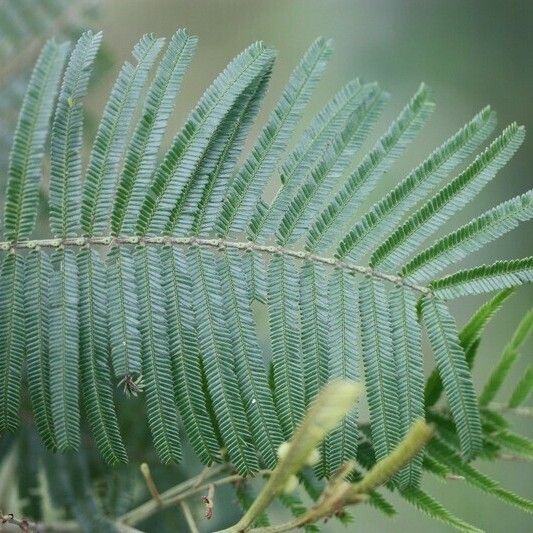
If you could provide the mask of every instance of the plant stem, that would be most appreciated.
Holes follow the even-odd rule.
[[[423,294],[431,294],[431,288],[411,283],[399,276],[378,271],[370,267],[353,264],[337,258],[318,255],[304,251],[295,250],[278,246],[263,245],[248,241],[231,241],[220,239],[209,239],[192,236],[188,237],[140,237],[136,236],[126,237],[99,236],[97,237],[84,237],[61,239],[51,239],[33,240],[13,242],[7,241],[0,242],[0,251],[12,251],[27,250],[43,248],[50,248],[98,246],[143,245],[160,245],[189,247],[194,245],[222,250],[226,248],[231,248],[246,251],[254,251],[268,255],[273,255],[277,254],[327,265],[331,267],[344,269],[354,274],[362,274],[398,285],[403,285]]]

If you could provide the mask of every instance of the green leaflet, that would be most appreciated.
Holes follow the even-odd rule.
[[[379,281],[368,277],[359,285],[359,309],[360,317],[366,317],[360,321],[362,352],[366,378],[367,396],[371,422],[372,440],[376,456],[378,460],[389,454],[399,442],[400,430],[398,415],[400,408],[398,393],[398,380],[395,360],[393,353],[393,344],[388,300],[384,285]]]
[[[463,455],[468,459],[474,456],[481,450],[481,428],[478,408],[470,372],[458,336],[453,318],[444,303],[430,296],[423,299],[422,304],[422,313],[428,336],[437,364],[450,409],[457,429]]]
[[[402,270],[402,275],[412,280],[421,281],[433,278],[439,272],[451,263],[459,262],[468,255],[515,228],[522,222],[529,220],[533,215],[533,190],[502,203],[481,215],[462,227],[440,239],[434,244],[411,260]]]
[[[260,200],[266,181],[276,166],[278,158],[284,150],[289,139],[311,97],[313,90],[323,74],[331,53],[331,43],[319,37],[309,48],[298,65],[294,70],[282,95],[257,140],[241,170],[235,177],[231,184],[223,204],[217,224],[217,233],[221,236],[226,236],[231,232],[244,231],[249,223],[257,204]]]
[[[246,278],[249,294],[252,302],[255,301],[265,304],[267,303],[267,271],[265,261],[259,252],[248,250],[241,257]]]
[[[502,487],[496,482],[481,473],[469,464],[462,461],[461,457],[449,446],[443,441],[435,437],[428,445],[428,450],[431,455],[444,464],[449,467],[450,471],[457,475],[463,476],[466,481],[476,487],[504,501],[529,512],[533,512],[533,502],[521,497]]]
[[[240,473],[250,473],[258,470],[258,462],[252,446],[252,441],[247,422],[245,409],[242,402],[234,366],[233,344],[224,313],[225,307],[217,267],[217,259],[210,250],[191,248],[187,254],[188,266],[191,278],[194,309],[200,349],[202,353],[207,382],[218,424],[231,461]]]
[[[514,408],[518,407],[526,401],[531,393],[533,386],[533,366],[530,365],[525,372],[513,391],[509,400],[508,405],[510,408]]]
[[[78,272],[74,253],[70,250],[59,250],[52,255],[51,259],[54,269],[50,281],[49,310],[49,350],[51,410],[58,451],[77,450],[80,442],[79,377],[79,367]]]
[[[124,247],[114,247],[108,252],[107,261],[107,283],[111,356],[114,373],[117,378],[122,379],[126,376],[133,376],[141,373],[141,337],[139,329],[139,308],[135,275],[135,271],[131,249]]]
[[[289,439],[302,418],[305,410],[305,399],[301,343],[299,301],[299,275],[298,268],[293,259],[275,255],[271,260],[268,272],[268,307],[271,338],[273,377],[273,382],[275,403],[285,439]]]
[[[49,120],[53,110],[53,104],[67,52],[67,44],[57,45],[52,39],[46,43],[35,65],[22,105],[17,126],[14,134],[12,148],[10,154],[4,218],[4,230],[6,238],[14,241],[28,238],[34,228],[39,198],[39,186],[44,149],[48,133]]]
[[[382,265],[389,269],[396,269],[406,261],[412,252],[430,236],[434,233],[454,214],[470,202],[511,158],[524,140],[524,128],[511,123],[502,133],[483,153],[478,156],[472,164],[429,200],[412,215],[375,251],[371,259],[373,266]]]
[[[162,58],[145,100],[143,111],[126,151],[123,167],[118,183],[111,219],[111,231],[115,235],[132,233],[148,188],[164,133],[185,73],[191,63],[198,39],[188,34],[185,30],[178,30],[173,36]]]
[[[82,101],[86,94],[92,67],[102,39],[102,32],[95,34],[88,30],[79,39],[71,55],[64,75],[61,89],[58,99],[51,131],[51,165],[49,209],[50,225],[54,235],[63,238],[75,236],[79,231],[79,214],[81,191],[81,155],[83,120],[83,106]]]
[[[172,377],[169,347],[167,318],[164,311],[165,297],[161,284],[161,267],[159,258],[155,249],[139,245],[134,252],[134,259],[138,294],[139,320],[142,343],[142,374],[146,389],[147,415],[156,450],[162,462],[167,463],[172,461],[178,463],[181,459],[181,448],[178,427],[178,421]]]
[[[330,276],[328,286],[328,344],[329,348],[328,373],[328,380],[345,379],[357,381],[360,375],[358,360],[358,331],[360,319],[358,311],[357,286],[355,278],[343,269],[335,269]],[[359,435],[356,410],[354,409],[344,419],[339,426],[325,438],[323,452],[323,474],[329,477],[336,472],[345,461],[356,458]]]
[[[52,273],[52,269],[48,255],[39,251],[33,251],[26,257],[25,274],[25,295],[26,319],[25,317],[28,387],[34,416],[37,428],[43,442],[48,449],[54,451],[56,447],[53,420],[51,408],[50,373],[49,334],[50,315],[49,302],[49,283]],[[0,332],[4,326],[0,324]],[[4,316],[3,311],[0,316]]]
[[[269,65],[265,72],[252,81],[238,96],[235,102],[222,119],[190,176],[179,195],[170,214],[168,222],[164,229],[164,234],[179,235],[188,235],[195,232],[194,225],[200,223],[206,213],[212,219],[210,225],[213,230],[216,220],[216,216],[220,210],[222,202],[246,135],[253,119],[259,110],[260,105],[266,91],[270,78],[272,65]],[[210,208],[210,213],[201,212]],[[211,198],[214,192],[216,198]],[[218,202],[212,206],[213,201]]]
[[[505,261],[498,261],[490,265],[485,265],[458,272],[441,279],[432,281],[430,285],[437,297],[447,299],[493,291],[518,286],[533,281],[533,256],[528,258]]]
[[[192,234],[197,235],[214,231],[217,218],[234,171],[238,162],[239,156],[255,119],[258,113],[270,79],[271,72],[269,69],[250,89],[249,94],[245,93],[244,106],[239,100],[230,111],[220,127],[222,133],[220,140],[218,132],[214,140],[223,144],[222,150],[214,168],[208,175],[202,190],[202,194],[197,206],[193,206],[195,210],[194,220],[192,226]]]
[[[481,533],[483,531],[463,521],[452,514],[437,501],[419,488],[414,487],[410,487],[401,491],[401,496],[418,509],[431,517],[441,521],[447,525],[461,531],[469,533]]]
[[[315,219],[341,177],[368,134],[371,128],[377,120],[384,101],[383,94],[379,91],[373,91],[365,102],[347,121],[339,133],[335,135],[326,148],[323,156],[310,172],[308,177],[297,191],[287,206],[276,233],[277,240],[280,245],[284,246],[295,241],[308,230],[309,226]]]
[[[152,35],[145,35],[135,46],[132,53],[137,62],[135,67],[128,62],[124,64],[112,89],[94,140],[83,188],[81,208],[81,227],[84,234],[89,236],[101,233],[108,229],[115,188],[115,178],[117,167],[122,155],[130,123],[148,74],[163,45],[163,39],[157,39]]]
[[[25,317],[24,294],[24,260],[20,255],[10,254],[5,257],[0,270],[0,404],[0,432],[17,430],[18,425],[20,396],[23,362],[25,355],[25,333],[24,323]]]
[[[203,389],[201,370],[199,363],[201,356],[198,343],[196,326],[193,314],[192,287],[185,255],[182,250],[165,247],[159,250],[162,270],[162,283],[165,294],[166,311],[168,322],[169,345],[174,385],[175,400],[184,423],[188,438],[194,450],[205,464],[210,464],[219,458],[219,447],[216,437],[216,433],[206,409],[207,400]]]
[[[510,341],[505,347],[500,360],[494,369],[491,373],[483,390],[479,397],[479,401],[480,405],[485,406],[495,398],[510,370],[518,358],[520,349],[530,334],[533,327],[533,308],[525,316],[521,321]]]
[[[223,293],[226,320],[233,346],[234,364],[241,395],[244,402],[253,439],[267,466],[272,469],[277,462],[277,451],[283,440],[280,424],[277,418],[271,391],[268,386],[266,370],[263,363],[263,356],[258,342],[250,304],[250,296],[241,262],[241,256],[236,250],[227,250],[218,261],[218,271]]]
[[[326,267],[307,260],[300,269],[300,295],[299,299],[301,330],[301,345],[305,398],[306,407],[312,402],[328,380],[330,355],[328,334],[329,328],[328,297],[328,280]]]
[[[412,291],[400,285],[391,292],[390,303],[393,348],[397,371],[400,428],[400,439],[404,438],[413,423],[418,419],[424,417],[424,389],[423,356],[421,340],[421,329],[417,319],[416,306],[416,298]],[[421,466],[423,454],[420,454],[398,473],[397,479],[400,488],[419,485],[421,475]]]
[[[470,369],[472,369],[475,355],[481,339],[482,332],[495,313],[500,309],[508,297],[512,295],[513,289],[505,289],[484,304],[475,312],[461,331],[459,335],[459,339],[461,346],[465,352],[466,360]],[[425,391],[425,404],[428,408],[433,406],[439,400],[442,390],[442,382],[437,368],[435,369],[429,377],[426,384]]]
[[[470,122],[430,155],[422,164],[415,169],[370,209],[354,227],[343,241],[350,250],[345,254],[355,261],[381,243],[384,235],[394,230],[403,215],[419,201],[428,195],[446,176],[481,144],[492,131],[495,125],[495,114],[487,107],[474,117]]]
[[[143,235],[149,232],[158,234],[164,230],[177,200],[186,186],[190,187],[189,180],[193,176],[194,170],[217,127],[245,89],[270,68],[273,61],[273,54],[260,43],[255,43],[235,58],[217,78],[204,94],[182,129],[175,138],[163,161],[156,171],[140,211],[135,233]]]
[[[356,170],[347,179],[345,184],[321,213],[309,230],[305,248],[310,251],[322,251],[331,247],[343,233],[345,225],[353,216],[357,209],[382,176],[399,157],[421,129],[434,108],[426,87],[422,85],[385,134],[365,157]]]
[[[302,135],[297,145],[281,166],[280,175],[281,186],[271,204],[263,211],[258,204],[248,229],[248,236],[253,241],[265,239],[274,232],[285,212],[296,190],[328,145],[339,132],[354,112],[374,93],[378,90],[377,85],[373,84],[361,85],[358,80],[351,81],[337,93],[315,117]]]
[[[119,428],[113,400],[113,394],[108,363],[108,344],[106,282],[105,268],[101,258],[95,251],[85,249],[78,253],[77,260],[79,283],[79,298],[80,384],[87,416],[98,448],[106,460],[111,464],[128,462]]]

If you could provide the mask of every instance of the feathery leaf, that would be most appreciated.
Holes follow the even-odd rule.
[[[430,236],[436,232],[452,215],[470,202],[511,158],[524,140],[524,128],[512,123],[482,154],[478,156],[472,164],[420,208],[404,223],[377,249],[372,258],[373,266],[382,265],[388,269],[395,269],[406,261],[412,252]]]
[[[331,46],[329,41],[319,37],[309,48],[293,72],[283,93],[252,149],[249,157],[232,182],[223,204],[217,225],[218,234],[225,237],[229,232],[245,231],[268,178],[272,172],[307,104],[316,85],[321,77],[331,53]]]
[[[83,187],[81,209],[81,227],[84,234],[90,236],[108,230],[115,188],[117,167],[121,158],[131,120],[150,70],[163,45],[163,39],[157,39],[152,35],[145,35],[135,46],[132,53],[137,62],[136,67],[128,62],[124,64],[112,89],[99,126],[94,141]]]
[[[15,431],[18,426],[20,394],[23,362],[25,355],[26,332],[24,326],[25,315],[24,294],[24,260],[20,255],[10,254],[3,261],[0,272],[0,415],[0,433],[7,430]]]
[[[83,111],[82,100],[86,94],[94,61],[102,39],[102,33],[93,34],[90,30],[80,37],[71,55],[64,75],[51,130],[51,168],[49,202],[49,215],[52,232],[55,236],[63,238],[75,236],[79,230],[79,212],[81,193],[81,154],[83,123]]]
[[[449,405],[457,430],[463,454],[466,458],[471,458],[481,450],[481,427],[476,397],[472,382],[471,375],[466,362],[464,352],[461,346],[454,321],[445,304],[432,297],[425,297],[422,302],[422,312],[429,340],[435,357]]]
[[[52,255],[51,260],[54,267],[50,281],[49,311],[49,349],[51,409],[58,451],[77,450],[80,442],[79,376],[79,332],[78,309],[79,298],[78,291],[78,270],[74,253],[70,250],[59,250]]]
[[[363,360],[364,364],[373,444],[377,460],[389,455],[398,443],[400,435],[398,414],[400,410],[398,394],[398,380],[393,351],[393,344],[388,300],[383,283],[369,277],[359,285],[359,300],[360,316],[365,318],[360,323]]]
[[[517,227],[520,223],[533,218],[533,190],[502,203],[471,221],[457,230],[441,238],[434,244],[411,260],[402,270],[402,275],[418,282],[433,278],[439,272],[450,264],[454,264],[485,245]]]
[[[351,218],[366,197],[373,189],[381,177],[400,156],[421,129],[433,111],[434,105],[430,98],[427,87],[422,85],[385,134],[375,145],[359,165],[355,172],[351,174],[344,185],[310,228],[305,248],[310,251],[323,250],[332,247],[343,233],[345,225]]]
[[[132,233],[147,191],[163,136],[185,73],[191,62],[197,42],[197,38],[188,34],[185,30],[178,30],[172,37],[160,63],[145,100],[143,111],[126,151],[123,167],[118,183],[116,196],[111,217],[111,231],[115,235]]]
[[[45,45],[34,68],[23,102],[13,140],[12,149],[10,153],[5,209],[4,229],[6,238],[13,241],[27,239],[33,230],[37,213],[39,196],[39,184],[41,177],[41,166],[44,154],[44,148],[48,133],[50,119],[62,69],[66,58],[67,50],[66,44],[58,45],[51,39]]]

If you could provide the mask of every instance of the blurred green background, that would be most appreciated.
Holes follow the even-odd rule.
[[[199,48],[178,103],[175,124],[176,128],[210,81],[236,53],[253,41],[262,40],[280,51],[265,108],[270,109],[292,68],[310,41],[319,35],[334,38],[335,54],[309,110],[308,117],[342,84],[355,76],[367,81],[377,80],[393,96],[380,124],[382,130],[416,89],[420,81],[425,81],[432,89],[437,102],[437,109],[429,125],[389,176],[386,186],[396,181],[487,103],[498,111],[500,129],[515,120],[533,132],[533,108],[531,101],[533,78],[533,2],[501,0],[193,0],[107,0],[102,9],[101,24],[105,32],[105,40],[118,60],[126,59],[132,46],[140,34],[148,32],[169,35],[178,27],[186,27],[200,37]],[[531,518],[465,486],[459,481],[445,483],[426,479],[427,489],[460,516],[490,532],[510,531],[524,532],[533,530]],[[468,209],[456,216],[447,230],[460,224],[498,202],[531,189],[533,168],[532,142],[530,135],[520,152]],[[491,327],[484,341],[475,378],[479,385],[489,373],[514,328],[531,303],[532,289],[523,287]],[[364,506],[357,509],[351,530],[370,532],[401,531],[448,531],[443,527],[400,503],[400,515],[392,521]],[[531,255],[533,225],[529,223],[488,247],[480,259],[491,262],[500,258]],[[483,467],[486,472],[517,492],[531,498],[533,494],[531,468],[519,463],[507,462]],[[100,82],[92,97],[91,106],[99,110],[114,79],[111,73]],[[483,300],[466,297],[455,307],[455,314],[461,324]],[[523,372],[531,355],[530,342],[510,382]],[[532,435],[532,424],[527,419],[516,420],[521,431]],[[330,523],[323,530],[332,532],[341,527]]]
[[[533,132],[533,108],[531,104],[533,77],[533,1],[487,0],[139,0],[106,0],[102,5],[97,25],[105,31],[104,39],[116,65],[94,82],[88,106],[99,116],[120,62],[129,58],[130,50],[141,34],[149,32],[170,36],[177,27],[185,27],[200,37],[199,48],[180,95],[171,132],[174,133],[208,84],[233,56],[254,40],[263,40],[280,52],[264,110],[258,120],[259,127],[277,97],[291,70],[309,43],[319,35],[333,38],[336,52],[307,113],[308,118],[344,83],[355,76],[367,81],[377,81],[393,96],[374,135],[374,140],[424,80],[432,89],[438,106],[430,123],[373,197],[373,201],[486,104],[491,104],[498,113],[500,129],[515,120]],[[429,478],[424,482],[427,489],[458,515],[490,532],[510,531],[519,532],[533,531],[531,518],[467,487],[460,481],[439,482]],[[519,153],[468,209],[456,216],[446,227],[447,232],[498,202],[531,189],[533,166],[532,142],[529,137]],[[484,382],[516,325],[531,304],[532,288],[521,288],[490,328],[483,342],[475,378],[478,385]],[[355,511],[356,522],[348,529],[361,532],[424,531],[440,532],[449,530],[400,503],[400,514],[391,520],[363,505]],[[529,223],[490,246],[472,261],[478,263],[531,255],[533,225]],[[515,462],[484,466],[483,470],[523,496],[533,498],[531,467]],[[459,324],[463,322],[484,299],[464,298],[454,308]],[[509,381],[513,383],[531,360],[531,341]],[[533,435],[533,427],[529,419],[516,419],[520,432]],[[322,530],[333,532],[344,528],[331,522]]]

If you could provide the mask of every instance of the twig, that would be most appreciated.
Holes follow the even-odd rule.
[[[190,507],[186,501],[181,501],[180,504],[181,509],[191,533],[199,533],[199,530],[197,526],[191,511]]]
[[[151,475],[150,469],[148,463],[143,463],[140,465],[140,469],[150,493],[157,505],[161,505],[162,501],[161,502],[161,497],[153,479]]]
[[[211,520],[213,516],[214,506],[214,499],[215,485],[212,483],[208,485],[208,491],[207,495],[202,497],[202,502],[206,505],[205,516],[206,520]]]
[[[61,239],[49,239],[21,241],[15,242],[6,241],[0,242],[0,251],[9,251],[28,250],[42,248],[49,248],[127,245],[153,245],[182,246],[186,247],[194,245],[222,250],[229,248],[245,251],[254,251],[268,255],[274,255],[278,254],[293,258],[315,262],[337,268],[341,268],[353,274],[361,274],[392,283],[405,286],[423,294],[431,294],[430,288],[412,283],[400,276],[394,275],[379,271],[367,266],[356,265],[334,257],[328,257],[278,246],[263,245],[249,241],[229,241],[221,239],[208,239],[191,236],[187,237],[142,237],[134,236],[130,237],[124,236],[117,237],[107,236],[84,237]]]

